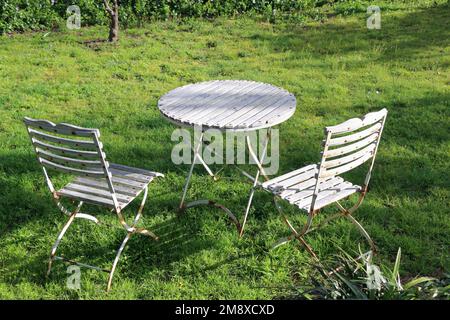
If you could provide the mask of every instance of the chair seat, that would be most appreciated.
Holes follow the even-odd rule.
[[[278,196],[303,210],[309,212],[316,183],[318,170],[317,165],[309,165],[290,172],[265,182],[261,185],[264,189]],[[344,180],[342,177],[336,176],[325,180],[320,183],[318,197],[316,201],[314,209],[319,209],[327,205],[345,198],[361,190],[361,187]]]
[[[161,173],[153,172],[137,168],[117,164],[109,163],[109,170],[112,175],[112,181],[120,208],[123,209],[144,190],[145,187],[156,177],[163,176]],[[88,203],[104,206],[110,208],[114,208],[114,204],[112,200],[107,181],[104,177],[100,179],[88,177],[76,177],[73,181],[69,183],[56,193],[61,196],[79,200]]]

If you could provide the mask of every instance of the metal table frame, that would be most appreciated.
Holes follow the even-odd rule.
[[[269,179],[264,170],[263,163],[266,156],[269,143],[271,139],[271,129],[269,126],[263,145],[263,149],[261,153],[261,157],[259,159],[251,142],[249,135],[245,135],[245,143],[250,155],[258,168],[257,172],[254,176],[242,169],[237,165],[234,166],[246,177],[253,182],[242,222],[240,222],[232,212],[223,205],[208,199],[195,200],[188,203],[185,203],[187,193],[195,164],[197,164],[197,159],[211,177],[217,182],[218,178],[209,167],[203,159],[200,152],[201,146],[204,146],[204,131],[202,131],[192,150],[194,153],[192,164],[191,164],[187,178],[183,188],[183,194],[179,206],[180,213],[181,212],[189,208],[201,205],[208,205],[216,207],[223,210],[228,215],[230,219],[236,226],[240,237],[242,237],[252,203],[255,190],[260,183],[259,180],[261,174],[267,182]]]
[[[240,237],[242,236],[244,231],[256,187],[262,184],[258,181],[262,175],[265,180],[269,180],[262,164],[267,154],[267,149],[272,137],[271,128],[287,120],[294,114],[296,107],[296,101],[295,96],[284,89],[266,83],[242,80],[213,80],[179,87],[169,92],[158,100],[158,109],[164,118],[177,126],[195,128],[201,125],[201,134],[194,136],[194,146],[191,146],[194,156],[183,188],[183,192],[179,206],[180,212],[192,207],[200,205],[210,205],[222,209],[236,226]],[[258,169],[255,175],[248,173],[235,164],[236,168],[253,183],[241,223],[230,210],[221,204],[211,200],[202,199],[186,203],[186,197],[195,164],[201,164],[210,176],[217,180],[217,176],[203,159],[202,154],[205,132],[209,129],[216,129],[224,132],[243,133],[245,137],[245,147]],[[261,145],[263,151],[254,148],[249,134],[263,129],[268,130],[265,139]],[[255,152],[260,151],[260,158]]]

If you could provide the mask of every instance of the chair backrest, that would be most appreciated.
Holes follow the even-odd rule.
[[[84,128],[64,123],[55,124],[49,121],[33,119],[25,117],[24,121],[39,162],[42,166],[47,183],[51,192],[55,195],[55,190],[47,171],[48,169],[71,174],[78,176],[89,177],[100,179],[105,178],[108,185],[111,197],[117,209],[118,205],[113,185],[102,143],[99,141],[100,133],[98,129]]]
[[[365,192],[368,185],[373,167],[374,162],[387,114],[387,109],[383,109],[379,111],[366,114],[363,118],[354,118],[337,125],[326,127],[325,132],[324,148],[322,154],[322,159],[318,166],[318,177],[312,201],[311,210],[314,210],[315,201],[320,190],[320,183],[327,179],[329,179],[354,169],[371,160],[370,166],[365,179],[363,189]]]

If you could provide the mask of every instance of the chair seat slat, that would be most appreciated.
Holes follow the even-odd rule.
[[[353,186],[353,184],[349,182],[345,181],[335,185],[331,186],[331,187],[321,191],[317,194],[317,197],[316,202],[323,198],[324,198],[333,194],[341,193],[341,192],[346,189],[357,190],[355,189],[351,189]],[[309,211],[312,201],[312,195],[313,197],[312,193],[311,195],[300,200],[296,202],[295,201],[295,205],[304,210]],[[316,205],[313,209],[317,209]]]
[[[106,181],[106,179],[94,179],[81,177],[77,177],[74,181],[78,184],[96,188],[104,190],[109,191],[109,187]],[[131,186],[119,185],[121,184],[115,184],[114,187],[116,193],[120,193],[125,195],[130,196],[136,197],[142,189],[137,187]]]
[[[339,192],[328,195],[317,200],[315,204],[315,209],[320,209],[326,206],[335,202],[343,199],[361,190],[361,186],[353,185],[339,191]],[[308,207],[304,209],[309,211],[309,207]]]
[[[314,191],[315,184],[303,190],[292,195],[286,197],[286,198],[290,203],[294,203],[303,199],[307,197],[309,197],[313,195]],[[341,183],[344,181],[341,177],[334,177],[330,179],[325,181],[324,181],[320,184],[320,188],[321,190],[325,190]]]
[[[74,191],[91,195],[103,197],[112,199],[112,195],[110,191],[105,190],[93,187],[89,187],[84,185],[82,185],[75,182],[74,183],[70,183],[63,188],[66,190],[70,190]],[[122,194],[121,193],[116,191],[116,196],[118,201],[122,203],[127,203],[134,199],[133,198],[133,197]]]
[[[119,177],[115,175],[112,175],[112,181],[116,187],[117,184],[122,185],[129,187],[144,188],[147,183],[139,182],[138,182],[134,180],[127,179],[126,177]]]
[[[57,191],[57,195],[79,200],[89,203],[104,206],[111,208],[114,208],[114,204],[113,200],[108,198],[91,195],[80,192],[64,189]]]
[[[272,179],[263,183],[262,186],[265,188],[270,188],[272,185],[275,186],[282,181],[284,181],[288,179],[299,175],[308,172],[308,177],[309,175],[313,176],[317,171],[317,165],[308,165],[308,166],[292,171],[288,173]]]
[[[110,167],[109,170],[113,176],[116,176],[121,178],[125,178],[129,180],[133,180],[138,182],[145,183],[149,182],[152,178],[152,176],[149,176],[138,173],[128,172],[130,171],[125,171],[113,168]]]
[[[291,195],[301,191],[309,187],[314,186],[316,182],[316,178],[312,176],[312,178],[302,182],[293,185],[286,188],[282,188],[280,193],[275,193],[279,196],[284,199]]]
[[[164,175],[160,173],[147,170],[123,165],[114,163],[111,163],[109,167],[111,168],[118,169],[124,171],[133,172],[131,173],[136,173],[151,177],[154,176],[164,176]]]
[[[281,181],[276,184],[276,188],[287,188],[299,183],[307,180],[313,177],[317,174],[317,170],[315,167],[314,169],[295,175],[290,178]]]
[[[263,188],[269,191],[305,211],[309,211],[317,178],[313,176],[313,177],[307,180],[291,186],[284,187],[281,185],[274,183],[263,184]],[[344,180],[342,177],[337,176],[335,177],[331,177],[320,183],[319,188],[318,195],[316,203],[322,199],[327,199],[319,203],[321,207],[344,198],[354,193],[359,191],[361,187]],[[304,168],[311,168],[312,166],[316,167],[316,165],[310,165],[283,175],[286,176],[290,176],[294,172],[304,172]],[[331,202],[327,202],[329,198]],[[332,199],[338,199],[333,201]]]
[[[98,205],[111,206],[109,201],[105,202],[97,198],[105,198],[110,201],[111,192],[109,191],[109,187],[105,178],[78,177],[73,181],[57,192],[61,195],[79,199]],[[111,179],[113,183],[116,197],[122,210],[125,207],[142,192],[145,187],[157,176],[162,176],[162,174],[142,169],[115,164],[111,164],[112,167],[126,169],[129,173],[134,172],[144,172],[148,174],[146,182],[139,182],[133,179],[129,179],[124,175],[122,170],[118,176],[116,171],[114,169],[113,171]]]

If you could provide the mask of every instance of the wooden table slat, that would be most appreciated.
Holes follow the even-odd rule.
[[[158,107],[163,115],[173,122],[181,125],[196,126],[203,126],[209,128],[217,128],[221,130],[256,130],[274,126],[285,121],[294,114],[296,107],[296,100],[294,95],[283,89],[266,83],[242,80],[215,80],[188,85],[174,89],[162,97],[158,103]]]

